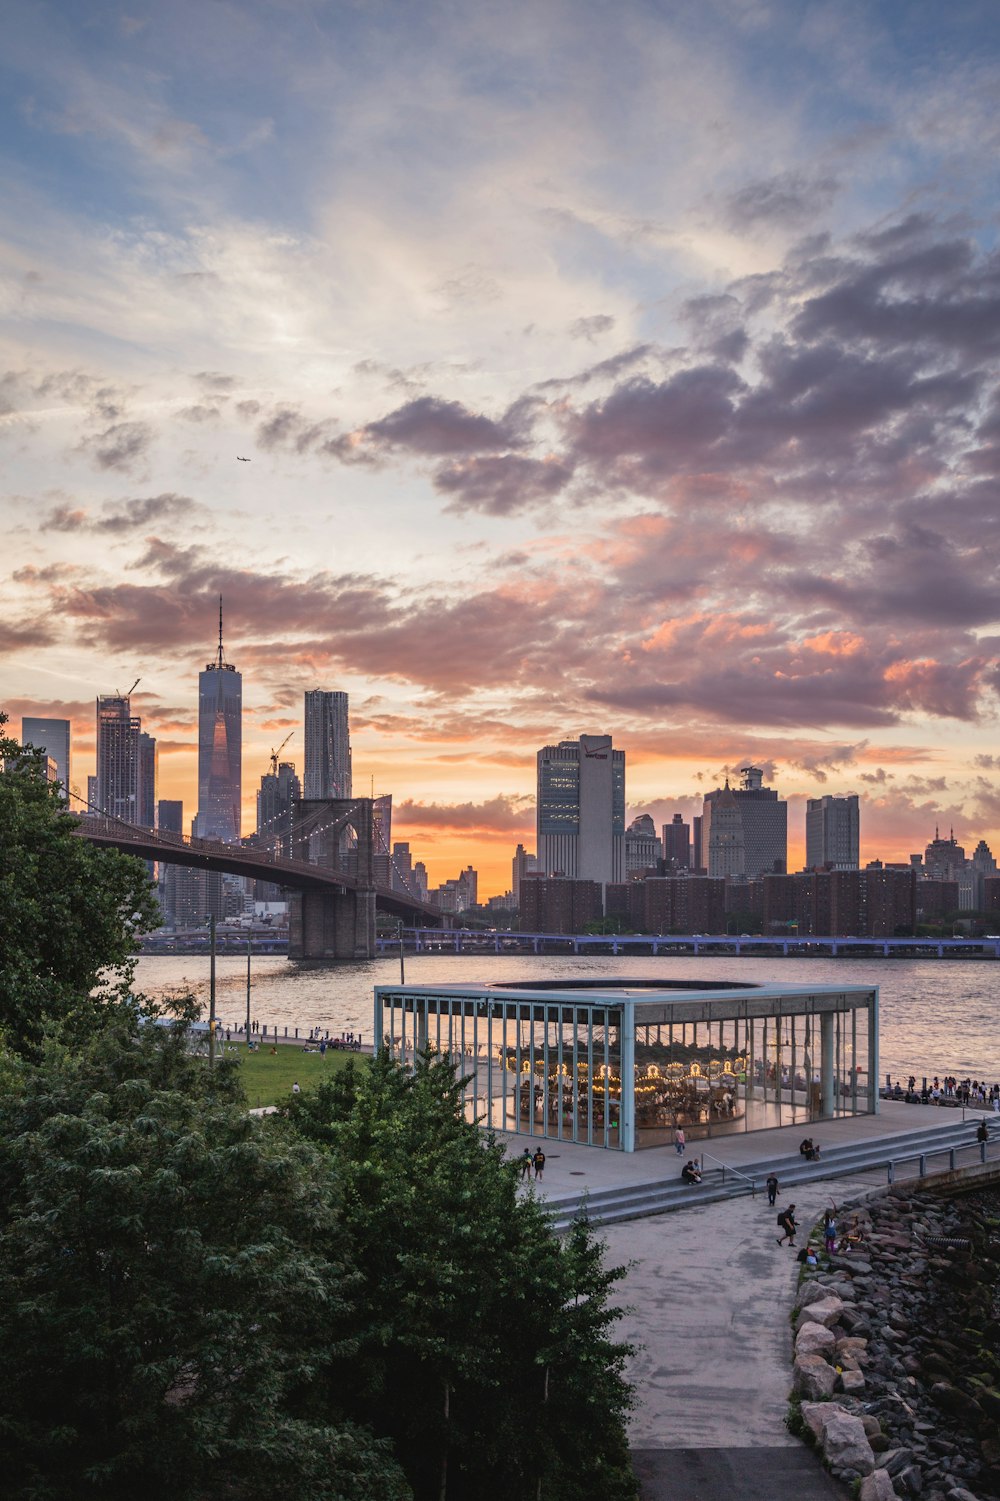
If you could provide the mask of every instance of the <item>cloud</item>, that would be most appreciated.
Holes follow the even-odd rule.
[[[102,431],[91,435],[81,441],[79,448],[89,455],[97,468],[104,470],[113,470],[125,473],[132,472],[145,456],[154,439],[153,429],[148,423],[141,421],[123,421],[112,423]]]
[[[39,530],[46,531],[122,535],[186,518],[203,508],[188,497],[171,493],[162,494],[118,503],[107,502],[96,516],[79,507],[74,508],[64,504],[53,508],[41,523]]]
[[[591,343],[598,337],[609,332],[614,328],[616,320],[613,316],[606,314],[596,314],[578,318],[571,323],[569,327],[570,337],[574,339],[584,339]]]
[[[402,448],[417,454],[434,456],[501,451],[520,446],[524,440],[524,433],[514,421],[496,420],[471,411],[458,401],[424,396],[415,399],[378,420],[367,424],[362,432],[367,441],[383,448]]]
[[[14,652],[27,649],[41,648],[52,644],[57,637],[51,625],[46,622],[27,620],[22,622],[14,621],[0,621],[0,652]]]
[[[465,832],[509,834],[531,832],[535,824],[534,796],[500,794],[481,803],[425,804],[406,799],[394,806],[394,827],[460,831]]]
[[[434,484],[438,492],[450,498],[447,510],[456,514],[469,509],[492,515],[507,516],[545,505],[566,488],[572,477],[572,469],[563,461],[554,457],[540,460],[507,454],[495,456],[478,456],[454,461],[439,468],[434,475]]]
[[[829,208],[841,185],[833,175],[813,175],[802,171],[792,170],[749,183],[732,193],[723,203],[723,216],[728,226],[740,233],[763,228],[789,228],[811,223]]]

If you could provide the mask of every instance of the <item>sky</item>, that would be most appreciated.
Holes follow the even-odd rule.
[[[74,720],[74,783],[84,792],[94,756],[94,698],[140,681],[132,705],[159,744],[160,793],[195,813],[197,673],[215,654],[218,595],[225,597],[226,653],[244,679],[244,833],[272,747],[302,766],[302,693],[317,686],[349,692],[356,791],[394,794],[393,838],[408,840],[435,884],[475,864],[482,895],[506,890],[515,843],[534,847],[535,752],[547,742],[605,732],[626,752],[629,816],[698,812],[704,792],[753,761],[789,799],[790,867],[802,862],[806,798],[859,792],[863,858],[905,859],[941,829],[1000,851],[1000,503],[999,8],[990,0],[813,3],[809,0],[511,0],[470,4],[404,0],[172,0],[167,4],[8,0],[0,62],[0,523],[3,532],[0,709]]]

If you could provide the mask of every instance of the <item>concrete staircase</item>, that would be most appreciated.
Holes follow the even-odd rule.
[[[581,1214],[593,1225],[616,1223],[753,1193],[764,1197],[766,1180],[772,1172],[779,1178],[784,1204],[788,1203],[788,1190],[796,1185],[849,1176],[896,1162],[901,1166],[896,1178],[916,1176],[919,1164],[912,1160],[926,1153],[928,1171],[947,1169],[949,1164],[948,1153],[951,1148],[964,1148],[962,1162],[975,1160],[977,1117],[962,1122],[824,1149],[820,1163],[808,1162],[798,1155],[766,1158],[736,1167],[707,1165],[700,1185],[684,1184],[677,1173],[657,1181],[547,1197],[555,1230],[564,1233]],[[995,1157],[1000,1149],[1000,1123],[988,1120],[991,1136],[986,1155]]]

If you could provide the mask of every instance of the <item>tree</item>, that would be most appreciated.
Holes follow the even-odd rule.
[[[127,994],[132,982],[138,934],[159,924],[158,910],[143,863],[132,857],[94,847],[76,833],[80,820],[64,812],[57,787],[46,782],[42,752],[26,751],[1,733],[7,716],[0,714],[0,793],[0,1033],[9,1046],[24,1051],[38,1046],[47,1021],[57,1020],[82,1036],[107,1000]]]
[[[462,1115],[461,1084],[450,1061],[425,1054],[410,1074],[381,1053],[366,1070],[349,1069],[311,1094],[293,1097],[284,1114],[295,1130],[327,1152],[338,1184],[341,1245],[362,1279],[355,1306],[354,1352],[348,1362],[333,1360],[329,1373],[330,1405],[393,1439],[399,1460],[419,1501],[533,1501],[537,1493],[563,1501],[621,1501],[635,1494],[624,1429],[631,1394],[621,1372],[629,1350],[609,1337],[619,1313],[608,1302],[622,1269],[606,1270],[588,1227],[579,1226],[561,1246],[539,1201],[517,1194],[513,1164]]]
[[[330,1413],[314,1421],[310,1394],[328,1361],[346,1359],[352,1274],[331,1248],[335,1242],[335,1197],[327,1163],[305,1143],[267,1131],[245,1111],[225,1070],[210,1072],[187,1053],[184,1029],[141,1025],[135,1011],[112,1007],[88,1045],[71,1053],[60,1043],[45,1042],[39,1060],[9,1059],[0,1087],[0,1391],[0,1463],[6,1496],[31,1501],[94,1497],[96,1501],[208,1501],[403,1501],[411,1494],[386,1444]]]

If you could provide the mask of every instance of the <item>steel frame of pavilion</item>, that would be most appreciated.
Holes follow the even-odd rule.
[[[496,985],[376,986],[373,1037],[408,1066],[424,1048],[454,1057],[464,1078],[464,1109],[485,1128],[629,1152],[670,1141],[678,1124],[684,1126],[689,1142],[728,1133],[879,1112],[878,988],[874,986],[777,986],[729,982],[576,979]]]

